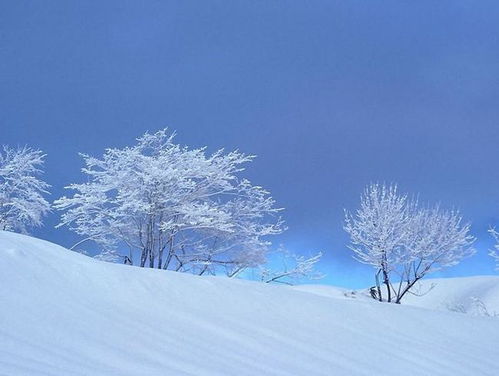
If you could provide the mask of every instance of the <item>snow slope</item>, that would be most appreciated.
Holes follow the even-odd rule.
[[[212,277],[197,277],[185,274],[138,268],[101,262],[73,253],[51,243],[12,233],[0,232],[0,375],[120,375],[214,375],[264,375],[328,375],[433,375],[498,375],[499,319],[484,317],[473,317],[456,313],[377,303],[369,300],[322,296],[284,286],[273,286],[252,282]]]
[[[443,310],[469,314],[477,316],[499,316],[499,276],[475,276],[473,277],[447,278],[437,279],[426,279],[415,285],[414,294],[408,294],[404,296],[402,304],[434,310]],[[325,297],[336,298],[347,298],[365,300],[371,300],[368,289],[354,290],[325,285],[302,285],[294,287],[295,290],[306,292]]]
[[[499,316],[499,276],[478,276],[474,277],[437,279],[422,280],[418,292],[422,294],[421,296],[409,295],[405,296],[405,304],[431,309],[444,310],[450,310],[477,315],[486,313],[477,311],[478,307],[475,298],[480,301],[491,315],[495,313]]]

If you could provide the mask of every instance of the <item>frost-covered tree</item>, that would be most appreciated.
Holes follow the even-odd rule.
[[[417,201],[408,199],[406,195],[399,194],[396,185],[389,186],[377,184],[370,184],[361,197],[361,206],[354,215],[346,212],[345,227],[351,238],[350,246],[356,259],[375,268],[376,288],[371,294],[382,302],[383,290],[386,291],[388,302],[400,303],[402,298],[409,293],[416,283],[428,274],[442,268],[455,265],[475,252],[471,245],[475,239],[469,233],[471,225],[462,223],[462,218],[458,211],[446,211],[437,206],[433,208],[420,208]],[[383,278],[384,289],[380,286],[379,275]]]
[[[64,211],[60,226],[67,225],[83,238],[74,248],[86,241],[93,240],[103,249],[99,257],[109,260],[124,259],[126,263],[158,268],[192,272],[197,274],[214,273],[219,266],[227,270],[257,266],[264,262],[269,245],[268,236],[279,234],[284,228],[274,201],[267,191],[237,176],[244,170],[243,165],[253,160],[253,156],[249,156],[236,151],[228,153],[221,150],[207,156],[205,148],[191,149],[173,143],[174,136],[163,130],[153,134],[146,134],[139,138],[136,146],[119,149],[107,149],[101,159],[83,155],[86,164],[82,171],[87,177],[87,183],[69,185],[69,189],[76,191],[74,195],[56,200],[55,207]]]
[[[45,155],[40,150],[36,150],[26,147],[14,149],[4,145],[2,153],[0,150],[0,230],[4,230],[25,233],[32,227],[40,226],[44,215],[50,211],[50,205],[45,199],[43,195],[48,193],[49,185],[39,178]]]
[[[475,238],[470,235],[470,224],[464,223],[458,211],[446,211],[437,206],[433,208],[414,209],[411,213],[407,238],[402,247],[403,253],[402,262],[398,269],[398,277],[399,281],[396,293],[396,303],[400,303],[401,299],[408,293],[415,284],[429,273],[458,264],[464,258],[472,255],[476,252],[472,247]]]
[[[344,229],[350,235],[351,243],[349,247],[354,253],[354,258],[365,264],[373,266],[376,271],[375,278],[378,300],[383,301],[380,277],[385,285],[387,293],[387,300],[391,302],[390,276],[396,266],[400,263],[404,253],[402,248],[407,235],[410,218],[408,199],[406,195],[400,195],[395,185],[388,186],[377,184],[371,184],[365,190],[361,196],[360,208],[353,214],[346,211]]]
[[[489,232],[494,238],[496,242],[497,243],[493,246],[495,247],[489,251],[489,255],[495,260],[496,264],[496,270],[498,270],[499,272],[499,234],[496,230],[495,228],[491,228],[490,227]]]

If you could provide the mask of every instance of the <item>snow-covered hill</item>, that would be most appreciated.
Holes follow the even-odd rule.
[[[423,280],[415,286],[413,294],[407,294],[402,301],[404,305],[419,307],[434,310],[440,310],[456,312],[477,316],[497,316],[499,320],[499,276],[477,276],[473,277],[469,277]],[[303,285],[294,287],[295,290],[302,291],[325,297],[336,298],[347,298],[368,301],[372,301],[368,289],[352,290],[324,285]]]
[[[495,318],[477,317],[451,312],[429,310],[416,307],[382,304],[366,299],[345,298],[343,292],[337,289],[337,296],[321,295],[294,288],[212,277],[204,277],[104,263],[73,253],[51,243],[12,233],[0,232],[0,375],[120,375],[214,375],[277,375],[349,375],[497,375],[499,354],[499,320]]]

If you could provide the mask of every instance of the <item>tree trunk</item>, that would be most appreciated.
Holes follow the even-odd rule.
[[[142,249],[140,265],[140,267],[144,267],[146,262],[147,257],[147,253],[146,249]]]
[[[376,274],[375,278],[376,280],[376,286],[378,294],[378,299],[381,303],[382,301],[382,292],[379,280],[379,275],[381,271],[381,268]]]
[[[398,304],[400,304],[401,300],[405,294],[409,291],[420,278],[421,277],[414,279],[412,282],[408,283],[400,295],[397,297],[396,302]]]
[[[160,249],[158,253],[158,261],[157,268],[160,269],[162,268],[163,249]]]
[[[149,266],[150,268],[154,268],[154,258],[153,253],[151,248],[149,251]]]
[[[383,274],[384,284],[386,285],[387,291],[387,302],[391,302],[391,291],[389,277],[387,270],[387,259],[386,252],[387,251],[383,252],[383,256],[381,266]]]
[[[391,302],[391,288],[390,286],[388,274],[384,268],[383,272],[384,280],[384,284],[386,285],[387,291],[387,301],[390,302]]]

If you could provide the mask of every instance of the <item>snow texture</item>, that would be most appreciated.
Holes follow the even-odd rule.
[[[314,287],[293,287],[207,276],[200,277],[182,273],[107,263],[72,252],[48,242],[9,232],[0,232],[0,307],[0,375],[48,375],[61,376],[84,375],[173,375],[178,376],[263,375],[267,376],[336,375],[398,375],[464,375],[497,375],[499,319],[489,317],[475,317],[458,313],[376,302],[371,299],[352,299],[336,288],[335,297],[303,291]],[[443,295],[454,288],[452,280],[447,287],[443,286]]]

